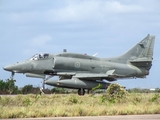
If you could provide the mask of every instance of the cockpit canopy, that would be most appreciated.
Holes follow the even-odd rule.
[[[49,54],[47,53],[44,53],[40,54],[35,54],[32,58],[31,56],[30,60],[37,60],[47,58],[49,57]]]

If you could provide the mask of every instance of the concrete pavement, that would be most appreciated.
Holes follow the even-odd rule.
[[[78,117],[54,117],[38,118],[25,118],[9,119],[3,119],[6,120],[160,120],[160,114],[154,114],[152,115],[126,115],[110,116],[94,116]]]

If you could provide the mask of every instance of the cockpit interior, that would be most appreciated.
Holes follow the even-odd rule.
[[[44,53],[40,54],[35,54],[32,58],[31,56],[30,60],[37,60],[44,59],[49,57],[49,54],[47,53]]]

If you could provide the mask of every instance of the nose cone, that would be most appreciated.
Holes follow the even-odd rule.
[[[23,70],[26,68],[26,64],[23,62],[24,63],[20,62],[22,63],[18,63],[5,66],[3,69],[7,71],[20,73],[24,71]]]
[[[13,71],[14,69],[13,70],[13,65],[8,65],[2,68],[5,70],[8,71]]]

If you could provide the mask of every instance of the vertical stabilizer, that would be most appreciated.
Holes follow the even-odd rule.
[[[149,71],[152,65],[153,55],[154,44],[155,40],[155,36],[153,36],[148,34],[146,37],[137,44],[131,49],[119,58],[124,58],[129,62],[133,65],[138,67],[138,68],[147,70]],[[126,61],[124,59],[122,60]]]
[[[151,35],[148,34],[145,38],[138,43],[124,54],[118,57],[110,58],[106,58],[105,60],[113,62],[122,63],[127,64],[125,63],[130,63],[135,66],[138,66],[136,67],[148,70],[150,69],[152,65],[153,55],[154,44],[155,40],[155,36]]]
[[[137,44],[131,49],[125,53],[125,54],[120,57],[124,58],[123,57],[127,59],[125,60],[143,60],[141,59],[145,60],[144,59],[148,60],[152,60],[153,58],[153,52],[154,46],[155,36],[149,35],[149,33],[146,37]]]

